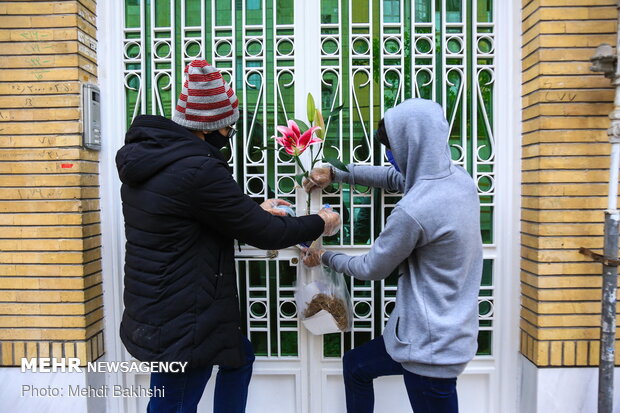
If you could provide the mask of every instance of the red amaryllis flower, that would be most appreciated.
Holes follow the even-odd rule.
[[[284,136],[278,136],[274,137],[277,142],[284,147],[285,151],[290,155],[295,156],[300,156],[310,145],[323,142],[317,137],[313,136],[315,131],[322,128],[316,126],[311,128],[302,134],[298,126],[294,120],[288,120],[288,126],[277,126],[277,130]]]

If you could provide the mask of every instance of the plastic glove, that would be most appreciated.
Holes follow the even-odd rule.
[[[310,192],[315,189],[323,189],[332,183],[334,177],[332,167],[319,167],[311,170],[308,178],[303,178],[302,185],[304,189],[308,192]]]
[[[320,248],[311,248],[302,249],[301,254],[301,259],[304,264],[309,267],[314,267],[320,265],[322,256],[325,252],[325,250]]]
[[[291,205],[289,202],[279,199],[269,199],[260,204],[263,209],[273,215],[282,216],[287,216],[287,212],[284,210],[276,207],[282,205],[291,207]]]
[[[339,214],[333,211],[332,207],[327,207],[319,210],[318,215],[323,219],[325,223],[323,235],[326,236],[330,236],[334,235],[339,232],[341,224],[341,219]]]

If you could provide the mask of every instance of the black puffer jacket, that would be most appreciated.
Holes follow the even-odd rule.
[[[126,236],[124,310],[120,331],[122,341],[133,356],[142,361],[186,361],[193,367],[213,365],[238,366],[246,360],[241,340],[239,307],[234,262],[234,239],[265,249],[279,249],[319,237],[324,227],[323,220],[317,215],[295,218],[273,216],[244,194],[233,179],[229,168],[216,147],[162,116],[138,116],[126,134],[125,145],[117,152],[116,161],[122,185],[121,190]]]

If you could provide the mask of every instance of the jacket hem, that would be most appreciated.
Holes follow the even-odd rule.
[[[468,363],[444,365],[434,365],[412,362],[403,362],[402,365],[406,370],[415,374],[428,377],[439,378],[454,378],[460,375],[465,369]]]

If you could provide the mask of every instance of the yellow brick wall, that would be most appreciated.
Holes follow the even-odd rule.
[[[523,106],[521,246],[521,352],[537,366],[598,366],[599,350],[601,267],[578,253],[581,246],[601,251],[603,244],[603,212],[606,202],[610,147],[606,131],[610,123],[608,116],[613,107],[614,91],[608,79],[589,70],[589,59],[602,41],[615,45],[617,22],[616,0],[524,0],[522,12],[522,102]],[[620,363],[620,346],[616,345],[616,361]]]
[[[80,92],[82,83],[97,83],[96,46],[96,9],[94,0],[64,1],[0,1],[0,366],[19,365],[21,357],[79,357],[84,364],[103,355],[103,312],[98,171],[98,153],[81,148]]]

